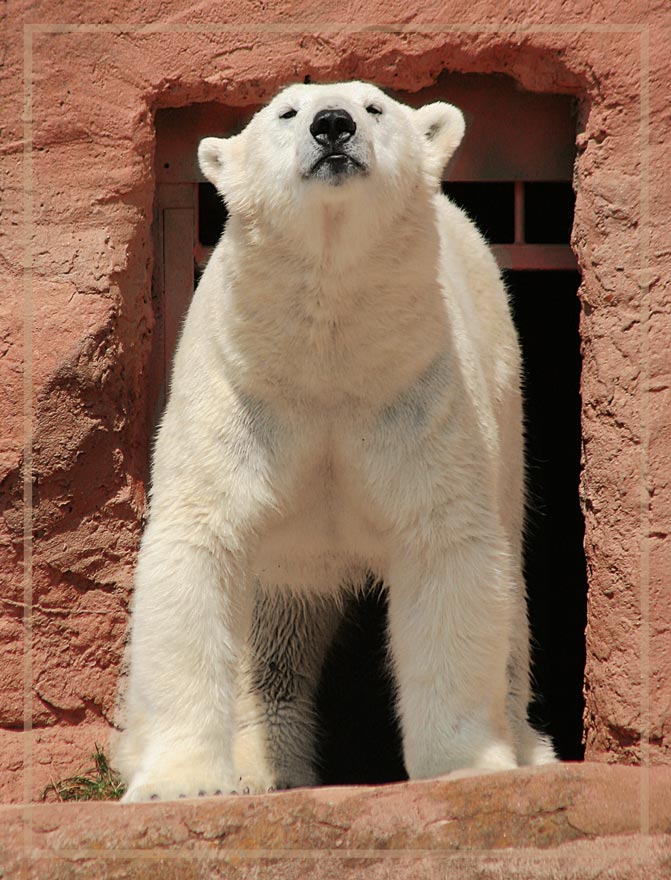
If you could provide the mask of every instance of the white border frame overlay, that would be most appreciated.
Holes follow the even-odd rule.
[[[175,33],[233,33],[284,35],[312,33],[446,34],[451,33],[490,34],[586,33],[638,34],[640,43],[640,123],[639,127],[640,169],[640,264],[638,275],[641,298],[639,314],[641,338],[639,399],[640,411],[640,567],[639,571],[641,695],[640,832],[644,846],[650,835],[650,474],[649,462],[650,408],[649,290],[652,282],[650,268],[650,30],[647,24],[482,25],[456,24],[416,24],[408,25],[312,23],[293,23],[285,24],[81,24],[25,24],[23,31],[23,127],[24,135],[23,158],[23,335],[24,357],[23,390],[24,457],[23,486],[24,516],[23,521],[24,565],[23,584],[24,618],[24,858],[28,860],[80,858],[110,860],[197,860],[202,861],[284,859],[314,860],[325,856],[340,860],[463,859],[464,853],[451,850],[284,850],[222,849],[208,853],[175,847],[170,850],[34,850],[32,828],[32,744],[33,636],[32,623],[33,595],[33,420],[34,416],[32,323],[33,319],[33,131],[33,34],[91,33],[126,34]],[[506,851],[482,849],[468,852],[504,858]]]

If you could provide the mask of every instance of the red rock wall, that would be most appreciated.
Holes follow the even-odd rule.
[[[671,503],[670,348],[671,185],[668,170],[671,20],[665,0],[619,0],[498,4],[476,0],[446,4],[370,1],[346,7],[295,2],[204,4],[185,10],[176,4],[111,0],[106,5],[16,1],[6,11],[4,67],[0,87],[2,138],[2,266],[4,295],[0,301],[1,432],[0,437],[0,570],[3,611],[0,621],[0,792],[13,800],[86,761],[95,741],[107,738],[122,652],[133,568],[145,505],[147,442],[147,376],[151,370],[153,314],[151,300],[154,121],[156,108],[213,100],[236,107],[260,103],[289,81],[364,78],[395,89],[415,90],[430,84],[442,70],[507,74],[529,90],[573,93],[580,99],[574,244],[583,276],[582,297],[584,470],[581,484],[590,588],[586,680],[586,755],[595,760],[635,762],[649,753],[654,761],[671,761],[669,534]],[[24,683],[32,689],[32,736],[24,735]],[[26,748],[31,756],[29,775],[21,774]],[[32,544],[23,538],[32,525]]]

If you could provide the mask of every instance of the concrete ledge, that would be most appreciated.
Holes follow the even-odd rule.
[[[0,807],[0,877],[36,878],[241,878],[414,878],[559,878],[567,880],[600,876],[614,880],[671,878],[671,767],[656,767],[648,773],[634,767],[576,764],[451,780],[437,780],[385,786],[297,790],[262,796],[214,798],[123,806],[113,803],[51,804]]]

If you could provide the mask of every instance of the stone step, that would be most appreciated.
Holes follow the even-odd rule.
[[[0,807],[0,878],[60,878],[230,878],[276,880],[307,878],[423,880],[427,878],[552,878],[564,880],[601,877],[611,880],[655,880],[671,876],[671,767],[642,768],[600,764],[567,764],[495,774],[376,786],[303,789],[258,796],[234,796],[131,805],[104,802],[16,805]]]

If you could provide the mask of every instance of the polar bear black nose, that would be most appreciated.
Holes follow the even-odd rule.
[[[321,110],[316,113],[310,127],[310,131],[314,139],[322,146],[335,146],[347,142],[356,131],[356,124],[351,116],[346,110],[338,108]]]

